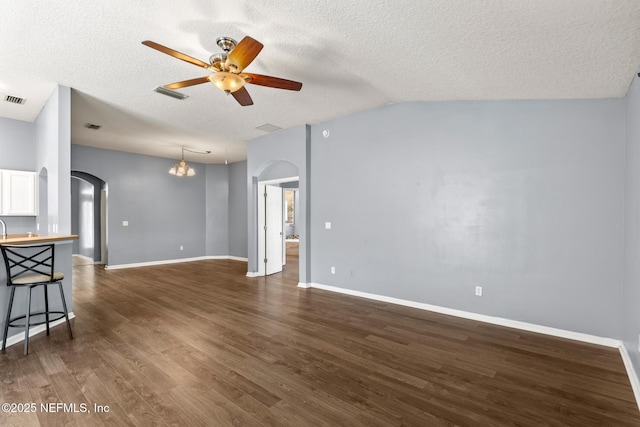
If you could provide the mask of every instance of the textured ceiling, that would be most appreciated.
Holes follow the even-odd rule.
[[[213,151],[212,155],[186,155],[187,159],[207,163],[243,160],[246,156],[246,141],[266,133],[254,128],[269,123],[283,128],[318,122],[393,102],[459,100],[598,98],[624,97],[640,60],[640,2],[620,0],[457,1],[394,0],[338,2],[314,0],[213,1],[209,0],[171,1],[85,1],[51,2],[23,0],[0,2],[0,93],[28,99],[23,106],[0,101],[0,116],[33,122],[57,83],[72,88],[72,143],[175,158],[180,155],[180,146]],[[216,38],[224,35],[240,40],[247,34],[265,44],[263,51],[245,70],[304,82],[301,92],[294,92],[247,85],[255,105],[244,108],[209,83],[179,90],[190,97],[182,102],[153,92],[153,87],[206,75],[205,70],[170,57],[140,44],[149,39],[205,61],[217,51]],[[103,125],[97,132],[83,128],[84,123]]]

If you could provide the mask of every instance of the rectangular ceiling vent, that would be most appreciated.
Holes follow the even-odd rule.
[[[188,98],[188,96],[182,93],[172,90],[159,86],[155,88],[154,87],[153,91],[176,99],[183,100],[187,98]]]
[[[265,124],[264,124],[255,128],[255,129],[260,130],[271,133],[282,129],[282,128],[272,124],[267,123]]]
[[[101,125],[98,125],[90,123],[85,123],[84,126],[85,128],[93,130],[97,130],[101,128]]]
[[[5,97],[5,101],[8,102],[16,104],[23,105],[26,101],[26,99],[10,95],[6,95]]]

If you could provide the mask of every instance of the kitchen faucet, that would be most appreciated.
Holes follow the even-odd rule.
[[[6,239],[7,237],[7,230],[6,223],[1,219],[0,218],[0,223],[2,226],[2,233],[1,237],[2,239]]]

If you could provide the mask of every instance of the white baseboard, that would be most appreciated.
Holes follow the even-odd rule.
[[[154,261],[138,263],[125,264],[111,265],[105,265],[105,270],[110,270],[141,267],[148,266],[171,264],[178,263],[198,261],[207,260],[231,260],[248,262],[248,258],[244,258],[227,255],[223,255],[221,256],[203,256],[199,257],[185,258],[166,260]]]
[[[264,276],[256,272],[247,272],[246,275],[246,277],[252,278]]]
[[[620,340],[597,336],[534,324],[459,310],[423,303],[374,294],[316,283],[309,283],[307,287],[315,288],[380,301],[439,313],[483,322],[528,331],[600,345],[615,348],[619,348],[623,345]]]
[[[640,380],[634,368],[629,354],[623,342],[620,340],[586,334],[549,327],[518,321],[479,314],[422,303],[374,294],[332,286],[315,283],[299,283],[297,287],[306,288],[314,288],[400,305],[483,322],[538,333],[619,349],[633,391],[637,406],[640,411]]]
[[[623,342],[619,350],[630,381],[635,398],[639,409],[640,409],[640,380],[634,368],[629,354]]]
[[[25,335],[24,331],[17,334],[10,336],[6,341],[6,348],[24,341]],[[44,324],[29,328],[29,338],[38,334],[46,331],[46,326]],[[66,322],[66,319],[64,317],[60,319],[50,323],[50,328],[61,324]],[[69,320],[75,318],[75,314],[73,312],[69,312]]]

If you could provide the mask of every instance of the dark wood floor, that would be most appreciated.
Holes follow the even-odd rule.
[[[297,288],[297,269],[292,258],[285,273],[266,278],[245,278],[246,263],[231,261],[206,261],[132,269],[106,271],[94,265],[74,266],[74,340],[69,342],[64,326],[56,327],[49,338],[42,334],[32,338],[29,356],[22,356],[22,346],[16,345],[0,355],[1,403],[37,403],[36,413],[0,413],[0,426],[11,425],[137,425],[214,426],[237,425],[304,426],[412,425],[417,426],[459,425],[463,426],[540,425],[602,426],[640,425],[640,416],[618,350],[535,334],[318,290]],[[78,411],[87,403],[89,412],[42,412],[40,403],[75,403]],[[109,412],[94,413],[94,404],[109,408]]]

